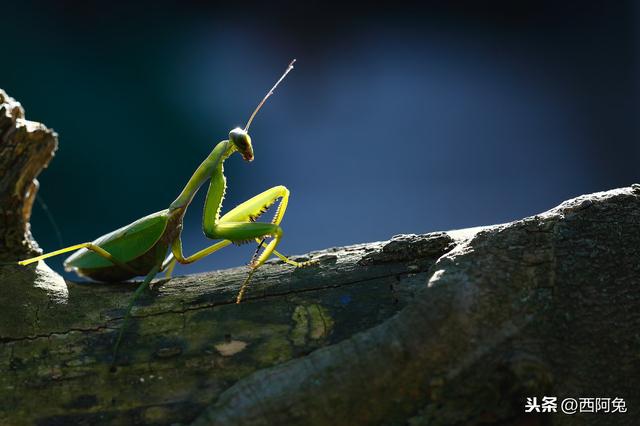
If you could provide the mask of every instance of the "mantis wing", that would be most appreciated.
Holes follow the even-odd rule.
[[[126,263],[142,255],[152,248],[163,234],[166,228],[169,216],[169,209],[151,214],[123,227],[96,239],[93,244],[97,245],[110,253],[119,260]],[[87,249],[80,249],[64,262],[65,268],[91,269],[109,267],[114,266],[110,261]]]

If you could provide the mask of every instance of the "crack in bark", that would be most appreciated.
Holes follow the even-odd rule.
[[[292,295],[323,291],[329,289],[346,287],[392,277],[397,277],[408,274],[405,271],[392,274],[384,274],[356,281],[345,282],[309,288],[299,289],[292,289],[287,291],[264,294],[260,296],[246,297],[244,302],[263,300],[273,298],[282,298]],[[108,319],[106,323],[95,327],[83,328],[70,328],[65,331],[56,331],[44,334],[40,334],[18,338],[0,337],[0,343],[4,344],[25,341],[32,341],[40,339],[47,339],[54,336],[64,336],[75,332],[90,333],[98,332],[106,330],[118,330],[120,327],[112,327],[108,325],[124,320],[124,316],[115,316]],[[135,314],[135,305],[130,317],[132,319],[141,319],[157,317],[168,315],[181,315],[190,312],[213,309],[220,306],[232,305],[236,304],[235,299],[229,299],[228,301],[200,304],[196,306],[185,306],[189,304],[184,300],[179,301],[183,304],[183,309],[171,309],[145,314]],[[183,318],[183,328],[186,328],[186,320]],[[419,272],[427,272],[428,268]]]

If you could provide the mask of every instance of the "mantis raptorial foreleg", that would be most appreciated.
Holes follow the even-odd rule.
[[[285,213],[289,196],[289,190],[283,186],[276,186],[265,191],[240,204],[228,212],[213,224],[209,224],[209,233],[218,238],[224,238],[235,241],[243,241],[253,239],[262,245],[263,238],[270,236],[274,238],[266,247],[264,251],[250,266],[254,269],[262,265],[274,251],[282,236],[282,230],[279,225]],[[279,199],[281,200],[275,215],[271,223],[254,223],[254,221]]]
[[[263,213],[281,197],[281,200],[273,219],[271,223],[279,225],[282,221],[287,208],[290,192],[285,186],[276,186],[265,191],[240,204],[223,216],[219,221],[236,221],[240,219],[244,219],[253,220]],[[271,253],[286,263],[296,267],[303,267],[315,262],[308,261],[306,262],[296,262],[283,255],[274,249]],[[255,240],[260,247],[264,247],[264,238],[256,238]]]
[[[290,192],[286,187],[280,185],[266,190],[243,202],[229,211],[216,222],[247,222],[254,221],[279,199],[281,199],[280,204],[274,217],[271,223],[279,226],[284,216],[288,203]]]
[[[212,224],[211,222],[206,223],[205,232],[211,237],[225,238],[235,241],[242,241],[254,238],[258,244],[258,250],[263,246],[265,237],[274,237],[272,241],[267,244],[262,254],[250,263],[251,270],[241,287],[236,302],[240,303],[247,286],[255,271],[273,254],[285,262],[296,267],[305,266],[311,262],[300,263],[289,259],[275,250],[282,237],[282,231],[279,225],[283,218],[287,207],[290,193],[285,186],[276,186],[265,191],[238,205]],[[280,203],[271,223],[252,223],[274,203],[280,198]]]
[[[281,223],[287,208],[290,192],[285,186],[276,186],[265,191],[240,204],[220,218],[220,222],[235,222],[242,221],[247,222],[255,220],[280,198],[281,200],[274,217],[271,223],[278,225]],[[298,267],[304,266],[304,264],[291,260],[274,249],[272,253],[285,262],[293,266]],[[263,247],[264,238],[257,238],[254,240],[259,244],[258,248]]]

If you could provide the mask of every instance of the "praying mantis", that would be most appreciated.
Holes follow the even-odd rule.
[[[221,216],[222,205],[227,186],[223,166],[225,161],[237,151],[247,163],[254,160],[253,146],[248,131],[257,113],[294,66],[294,59],[252,113],[244,128],[234,128],[229,133],[229,138],[218,143],[193,174],[182,191],[168,208],[148,215],[126,226],[104,235],[93,241],[74,245],[18,262],[24,266],[55,256],[75,251],[64,263],[65,269],[96,281],[107,282],[117,282],[140,276],[146,276],[132,296],[115,347],[116,354],[128,316],[136,299],[147,288],[158,273],[164,271],[170,276],[176,263],[191,264],[233,243],[237,244],[253,240],[258,243],[258,247],[249,265],[251,270],[242,285],[236,298],[236,303],[240,303],[253,274],[272,254],[294,267],[309,266],[314,261],[296,262],[275,251],[284,234],[280,225],[286,210],[290,193],[286,186],[275,186],[245,201]],[[196,193],[207,180],[210,181],[203,211],[203,232],[208,239],[221,240],[189,256],[184,256],[181,238],[184,216]],[[280,200],[272,221],[268,223],[255,221],[270,207]]]

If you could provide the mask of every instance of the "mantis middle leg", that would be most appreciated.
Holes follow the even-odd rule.
[[[163,262],[161,267],[160,272],[165,272],[165,278],[169,279],[170,278],[171,278],[177,261],[175,257],[172,252],[170,252],[166,259]]]

